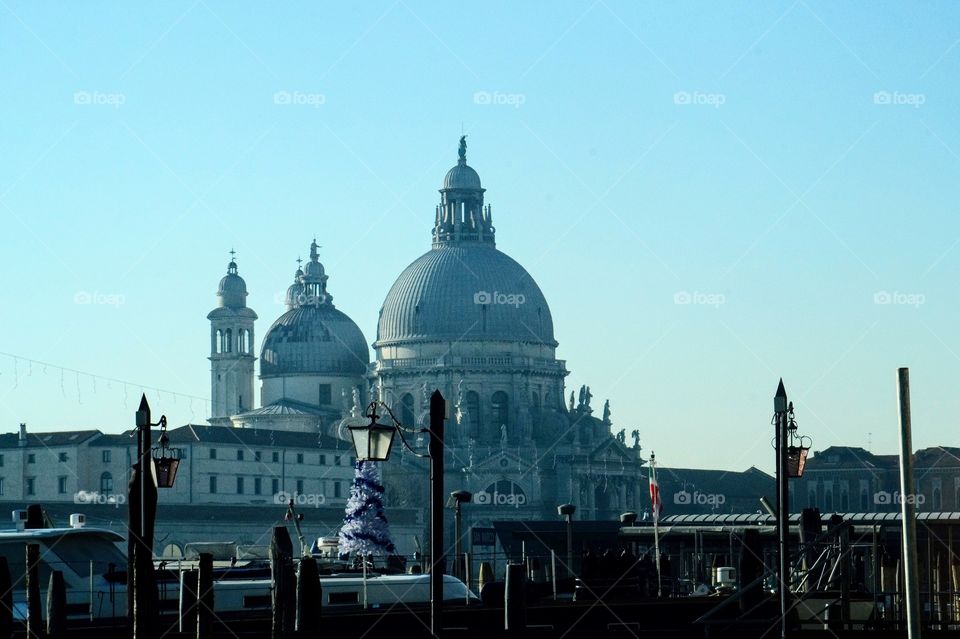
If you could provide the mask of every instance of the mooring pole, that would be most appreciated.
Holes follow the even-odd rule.
[[[429,443],[430,471],[430,552],[431,632],[434,637],[441,637],[443,626],[443,582],[445,559],[443,534],[444,472],[444,433],[445,401],[439,390],[435,390],[430,399],[430,433]]]
[[[789,632],[788,616],[790,593],[789,546],[789,518],[787,457],[788,435],[788,414],[789,406],[782,378],[775,395],[776,478],[778,495],[777,502],[777,519],[779,567],[779,590],[781,621],[781,638],[787,639]]]
[[[898,373],[899,415],[900,431],[900,494],[902,521],[902,537],[904,565],[904,597],[906,605],[908,635],[909,639],[919,639],[921,635],[921,614],[919,599],[919,579],[917,562],[916,539],[915,497],[913,476],[911,418],[909,380],[909,368],[899,368]]]

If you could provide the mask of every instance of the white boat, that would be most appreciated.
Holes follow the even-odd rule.
[[[4,556],[10,569],[15,618],[26,620],[25,547],[32,542],[40,546],[39,580],[41,588],[41,608],[44,610],[51,571],[59,570],[63,573],[67,594],[67,618],[76,619],[126,617],[126,558],[120,544],[126,545],[125,538],[113,531],[85,527],[82,515],[72,515],[70,528],[17,529],[0,532],[0,555]],[[371,573],[365,578],[355,572],[321,576],[322,606],[372,608],[421,605],[430,602],[429,575],[383,574]],[[271,584],[269,578],[243,578],[242,570],[230,571],[214,583],[215,608],[218,613],[251,612],[271,609]],[[443,581],[444,601],[476,604],[480,599],[456,577],[445,575]],[[175,567],[168,561],[167,570],[173,573],[173,579],[160,580],[158,584],[162,610],[177,610],[179,591]],[[21,511],[14,514],[15,521],[23,521]]]

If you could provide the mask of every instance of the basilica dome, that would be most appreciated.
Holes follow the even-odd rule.
[[[365,374],[369,359],[369,352],[366,340],[360,329],[350,317],[335,308],[327,288],[328,277],[318,258],[318,246],[315,239],[311,245],[310,259],[303,270],[298,269],[294,284],[287,292],[286,303],[288,310],[275,321],[264,337],[260,359],[261,379],[289,375],[313,375],[356,376]]]
[[[387,295],[381,311],[378,326],[377,347],[408,341],[437,341],[496,340],[544,344],[555,347],[552,318],[546,301],[538,285],[520,264],[491,245],[476,243],[451,243],[434,248],[409,265],[400,275]]]
[[[479,175],[466,162],[465,135],[460,142],[458,163],[445,175],[433,231],[433,248],[408,266],[400,275],[388,293],[380,312],[375,348],[415,342],[506,341],[556,347],[550,310],[538,285],[520,264],[496,248],[491,208],[483,203],[484,195]]]

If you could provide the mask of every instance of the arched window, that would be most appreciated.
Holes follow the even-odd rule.
[[[225,345],[224,352],[232,352],[232,342],[233,338],[232,333],[232,329],[227,329],[225,332],[225,341],[224,339]]]
[[[238,329],[238,353],[247,353],[247,329]]]
[[[215,344],[214,348],[216,353],[223,353],[223,331],[220,329],[216,329],[215,334]]]
[[[113,479],[111,473],[107,472],[103,472],[100,477],[100,491],[102,494],[109,493],[113,491]]]
[[[860,512],[865,513],[870,512],[869,505],[869,497],[867,489],[861,489],[860,500]]]
[[[940,486],[935,486],[932,493],[932,510],[937,512],[941,510],[942,504],[942,494]],[[920,503],[918,500],[918,504]]]
[[[480,401],[479,394],[473,390],[466,393],[465,401],[467,414],[467,429],[468,437],[476,439],[480,437],[480,426],[481,422],[480,413]]]
[[[408,393],[402,396],[401,401],[400,420],[402,425],[409,427],[413,427],[416,421],[415,414],[415,404],[413,396]]]
[[[510,434],[511,425],[509,421],[509,400],[507,394],[502,391],[496,391],[491,398],[491,409],[493,420],[493,425],[497,437],[501,437],[501,427],[504,427],[506,432]]]

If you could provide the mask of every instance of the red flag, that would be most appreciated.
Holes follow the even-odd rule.
[[[656,476],[655,463],[654,458],[651,458],[649,468],[649,486],[651,502],[651,510],[654,521],[656,522],[662,513],[663,507],[660,490]]]

